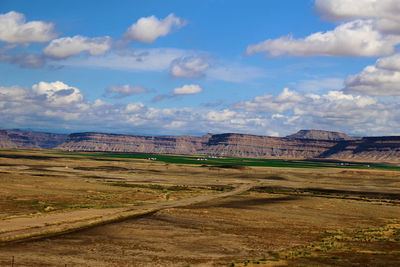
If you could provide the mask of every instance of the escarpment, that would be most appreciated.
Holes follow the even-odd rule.
[[[80,133],[70,134],[65,142],[58,147],[58,149],[74,151],[102,151],[125,152],[156,153],[181,154],[190,154],[195,153],[200,150],[204,143],[208,140],[207,136],[203,137],[183,136],[148,136],[130,135],[110,134],[87,132],[89,133]]]
[[[200,137],[192,136],[148,136],[91,132],[75,133],[67,135],[26,131],[0,129],[0,148],[50,149],[56,149],[66,151],[87,151],[153,153],[168,154],[178,154],[224,156],[258,158],[303,159],[331,159],[355,161],[386,162],[400,162],[400,136],[388,136],[355,138],[342,133],[314,130],[302,130],[295,134],[284,137],[274,137],[235,133],[209,134]]]
[[[319,155],[336,144],[336,142],[317,140],[308,140],[284,138],[241,134],[219,134],[212,136],[202,150],[202,154],[227,156],[242,157],[271,158],[300,159],[313,158]]]
[[[357,160],[361,161],[390,162],[400,162],[400,136],[383,136],[381,137],[363,137],[362,139],[339,142],[328,150],[323,153],[318,157],[322,158],[331,158],[338,159]]]
[[[0,148],[12,148],[35,149],[51,149],[63,143],[67,138],[67,134],[60,134],[39,132],[16,130],[12,130],[0,129]]]

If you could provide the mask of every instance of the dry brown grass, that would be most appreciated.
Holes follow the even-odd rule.
[[[168,164],[143,160],[124,159],[102,160],[81,156],[56,156],[44,151],[24,151],[20,152],[1,152],[0,163],[0,218],[7,220],[18,217],[75,211],[88,207],[93,208],[126,207],[166,201],[198,195],[216,193],[248,181],[262,181],[262,189],[223,199],[181,208],[167,209],[146,217],[97,227],[55,238],[2,247],[0,253],[0,266],[8,265],[13,255],[19,266],[51,266],[57,264],[79,266],[217,266],[233,264],[239,266],[276,266],[280,265],[299,266],[400,266],[400,173],[391,171],[327,169],[284,169],[248,167],[244,169],[222,168]],[[177,191],[167,189],[172,186],[179,186]],[[134,185],[129,187],[118,185],[124,183]],[[46,207],[54,208],[45,212]]]

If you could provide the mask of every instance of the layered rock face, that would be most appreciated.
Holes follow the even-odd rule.
[[[153,136],[123,135],[117,134],[91,133],[78,133],[70,134],[64,143],[57,147],[59,149],[73,151],[102,151],[125,152],[157,153],[184,154],[196,154],[203,146],[205,142],[209,139],[209,135],[201,137],[185,136],[161,136],[157,137]]]
[[[360,138],[351,137],[346,134],[337,132],[326,131],[320,130],[301,130],[296,133],[288,136],[286,137],[288,138],[305,139],[326,140],[340,141],[349,140],[355,140]]]
[[[339,135],[335,133],[326,137],[320,135],[321,140],[316,139],[287,137],[283,138],[230,133],[213,135],[209,134],[201,137],[185,136],[161,136],[157,137],[147,136],[92,133],[78,133],[69,135],[67,140],[56,148],[71,151],[99,151],[153,153],[186,154],[263,158],[300,159],[323,158],[347,160],[400,162],[400,137],[375,137],[353,138],[344,134]],[[333,138],[345,138],[350,140],[328,140]]]
[[[79,133],[70,135],[65,143],[61,144],[58,149],[73,151],[102,151],[125,152],[160,153],[183,154],[196,154],[222,156],[273,158],[314,158],[336,145],[337,143],[332,141],[310,140],[271,137],[242,134],[234,134],[230,133],[226,134],[206,135],[201,137],[185,136],[165,136],[155,137],[131,135],[124,135],[93,133]]]
[[[0,129],[0,148],[57,149],[68,151],[92,151],[115,152],[125,152],[204,155],[261,158],[299,159],[323,158],[345,160],[380,162],[400,162],[400,136],[369,137],[355,138],[340,133],[312,130],[303,130],[293,135],[284,138],[231,133],[221,134],[208,134],[202,137],[186,136],[148,136],[113,134],[89,132],[66,135],[15,130],[8,130]]]
[[[0,129],[0,148],[13,148],[36,149],[51,149],[59,145],[65,141],[68,136],[65,134],[59,134],[38,132],[15,130],[10,130]]]
[[[317,140],[308,140],[284,138],[261,136],[242,134],[233,134],[222,134],[212,135],[208,141],[200,152],[201,154],[226,156],[245,157],[268,158],[302,159],[316,157],[325,151],[336,145],[337,142]]]
[[[346,159],[350,160],[369,161],[373,161],[386,162],[384,161],[400,162],[400,136],[384,136],[380,137],[363,137],[362,139],[356,140],[338,142],[337,144],[319,156],[321,158]]]

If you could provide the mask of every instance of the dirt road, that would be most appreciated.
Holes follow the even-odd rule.
[[[182,207],[240,194],[256,186],[260,185],[260,182],[252,182],[238,185],[234,190],[218,194],[205,195],[165,202],[133,207],[124,208],[102,209],[87,209],[61,213],[51,213],[43,215],[30,217],[14,218],[0,221],[0,245],[4,245],[11,242],[19,242],[37,239],[64,234],[95,226],[124,220],[129,218],[140,217],[148,214],[152,214],[163,209]]]

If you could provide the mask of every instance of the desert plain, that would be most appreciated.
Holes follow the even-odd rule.
[[[336,162],[312,164],[302,162],[286,164],[252,164],[251,160],[237,159],[238,164],[226,164],[223,159],[213,159],[203,156],[187,156],[141,157],[115,154],[85,153],[71,153],[41,150],[0,150],[0,266],[400,266],[400,171],[396,165],[374,166],[360,163],[355,165]]]

